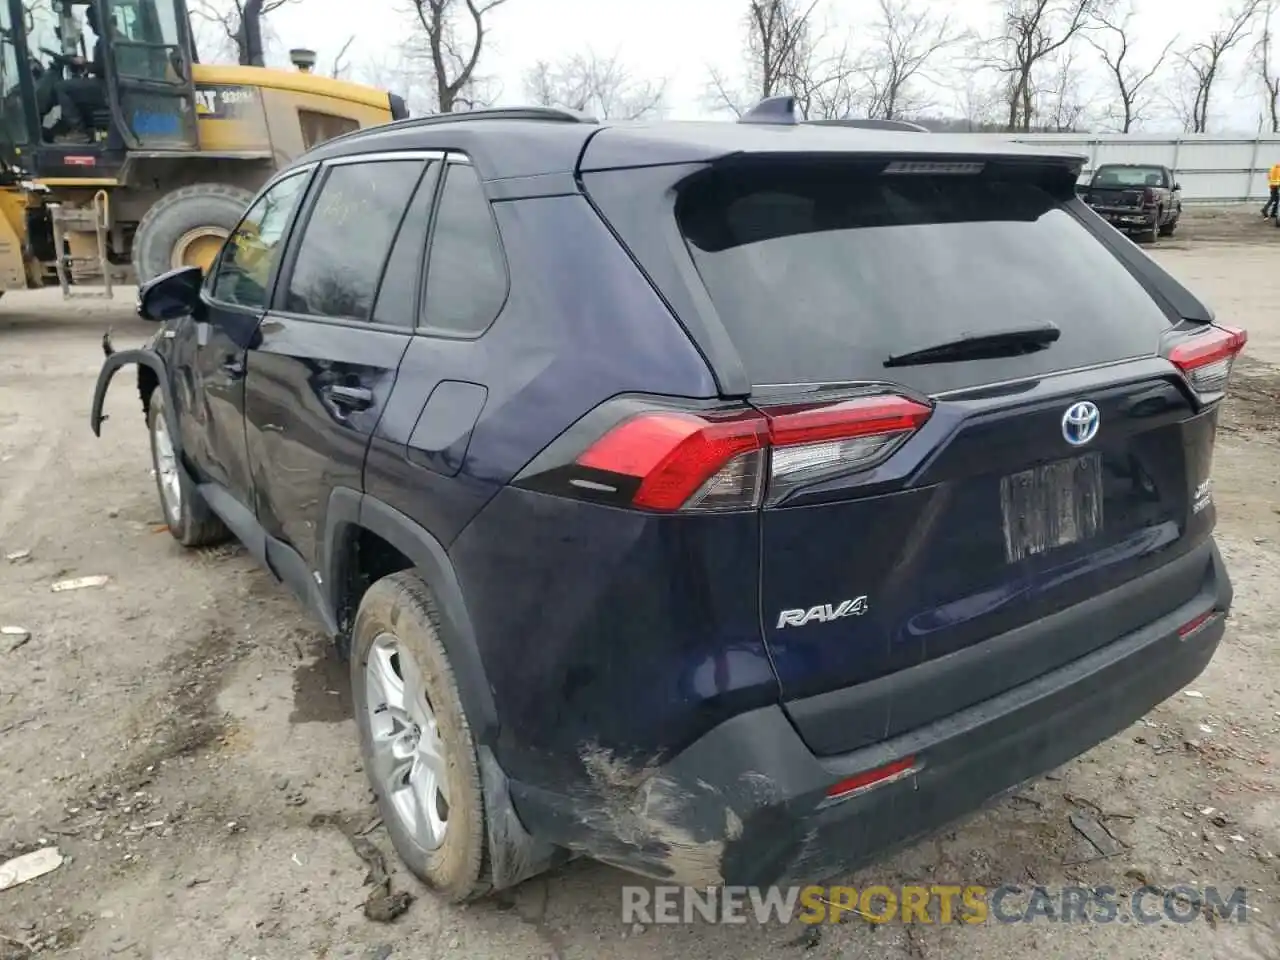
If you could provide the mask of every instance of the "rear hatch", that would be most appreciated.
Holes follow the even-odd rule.
[[[1103,609],[1032,649],[1016,637],[1067,609],[1182,557],[1207,538],[1213,521],[1207,491],[1218,399],[1242,335],[1172,315],[1079,217],[1073,172],[1064,164],[975,158],[943,165],[847,158],[717,163],[683,183],[673,211],[696,273],[752,384],[749,401],[770,423],[762,501],[760,621],[792,718],[814,751],[825,754],[851,750],[961,709],[1097,648],[1194,597],[1204,570],[1182,568],[1123,610]],[[995,670],[941,669],[957,653],[1000,637],[1008,652]],[[828,691],[849,706],[833,726],[831,709],[814,709]]]
[[[1092,206],[1100,208],[1127,209],[1139,209],[1145,205],[1145,194],[1142,188],[1098,187],[1091,187],[1088,192],[1087,201]]]
[[[1093,207],[1104,209],[1141,209],[1154,201],[1148,188],[1160,187],[1164,174],[1157,168],[1138,166],[1105,166],[1097,171],[1086,193],[1086,201]]]

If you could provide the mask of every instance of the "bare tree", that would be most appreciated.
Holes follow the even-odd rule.
[[[1070,47],[1064,47],[1053,65],[1053,73],[1043,92],[1045,104],[1042,120],[1043,128],[1053,132],[1075,132],[1081,128],[1088,112],[1088,99],[1083,89],[1082,71],[1076,61],[1075,51]]]
[[[435,112],[435,86],[433,77],[420,60],[412,56],[403,47],[394,49],[390,55],[377,56],[364,61],[352,72],[358,81],[376,88],[393,92],[402,97],[412,114],[424,114]]]
[[[744,96],[735,93],[722,74],[713,69],[710,78],[710,98],[716,106],[726,107],[739,116],[750,103],[781,93],[792,93],[803,99],[805,91],[797,91],[796,86],[813,87],[807,62],[813,53],[811,20],[819,0],[748,0],[746,27],[747,90]]]
[[[1275,7],[1275,0],[1265,0],[1262,15],[1263,31],[1253,51],[1253,61],[1263,85],[1267,109],[1272,133],[1280,132],[1280,76],[1276,71],[1275,53],[1273,45],[1272,18]]]
[[[1207,131],[1211,116],[1210,107],[1213,89],[1222,72],[1224,58],[1239,42],[1249,35],[1263,0],[1240,0],[1239,5],[1227,10],[1219,27],[1210,33],[1207,39],[1193,44],[1177,55],[1189,81],[1187,85],[1191,91],[1190,132],[1202,133]]]
[[[411,0],[420,34],[412,45],[413,54],[426,60],[429,64],[434,83],[435,109],[440,112],[452,112],[458,108],[471,109],[488,99],[478,88],[481,80],[476,71],[487,34],[485,17],[508,0]]]
[[[1085,38],[1097,51],[1115,88],[1118,99],[1114,106],[1116,125],[1122,133],[1130,133],[1134,125],[1142,120],[1153,98],[1147,93],[1151,79],[1160,71],[1176,41],[1176,37],[1168,42],[1159,55],[1147,68],[1134,66],[1132,56],[1134,39],[1132,21],[1135,11],[1131,4],[1120,17],[1096,11],[1093,20],[1101,36],[1097,38],[1086,34]]]
[[[879,0],[881,16],[869,32],[870,48],[863,55],[860,72],[865,76],[869,90],[869,112],[872,117],[895,119],[906,113],[918,112],[928,105],[911,97],[913,80],[928,79],[927,70],[937,56],[965,40],[968,32],[952,24],[949,14],[938,14],[936,5],[916,7],[912,0]]]
[[[590,50],[554,64],[541,60],[525,74],[525,93],[534,103],[550,106],[559,106],[594,115],[600,118],[641,119],[660,114],[664,107],[667,80],[641,81],[634,78],[618,56],[603,57]]]
[[[217,30],[221,43],[228,52],[233,52],[240,65],[265,66],[264,20],[270,13],[295,0],[192,0],[189,8],[191,15],[213,26]]]
[[[1012,131],[1031,131],[1035,112],[1036,75],[1086,28],[1092,15],[1103,7],[1107,0],[1005,0],[1002,34],[993,39],[998,51],[988,62],[1007,77],[1006,98],[1008,129]]]
[[[350,65],[346,60],[347,55],[356,38],[353,33],[346,41],[335,56],[333,60],[333,64],[330,72],[330,76],[336,79],[341,79],[345,77],[350,69]]]

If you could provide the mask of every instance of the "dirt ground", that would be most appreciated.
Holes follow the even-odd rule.
[[[1071,925],[1053,923],[928,926],[876,925],[861,919],[815,932],[795,925],[632,926],[621,921],[622,872],[579,861],[493,901],[461,909],[440,906],[390,859],[395,887],[417,898],[395,923],[372,923],[362,913],[367,869],[338,825],[370,823],[374,808],[357,757],[345,676],[293,599],[238,548],[185,552],[163,530],[137,400],[126,373],[110,396],[103,440],[91,436],[88,415],[102,332],[114,325],[119,346],[146,336],[125,289],[112,306],[61,303],[55,291],[7,295],[0,303],[0,624],[27,628],[31,639],[0,635],[0,860],[55,842],[69,859],[59,870],[0,894],[0,960],[40,956],[176,960],[469,958],[473,960],[764,957],[1008,958],[1030,956],[1249,960],[1280,957],[1280,685],[1280,415],[1280,232],[1246,210],[1190,212],[1177,235],[1151,252],[1215,304],[1221,320],[1246,326],[1252,337],[1225,411],[1214,467],[1219,536],[1236,587],[1236,604],[1222,648],[1202,678],[1132,728],[962,827],[853,877],[850,883],[1105,884],[1129,891],[1144,882],[1248,888],[1248,922]],[[1124,845],[1119,855],[1083,863],[1071,814],[1098,817]],[[109,576],[106,586],[53,593],[54,581],[90,575]],[[381,829],[368,838],[389,851]]]

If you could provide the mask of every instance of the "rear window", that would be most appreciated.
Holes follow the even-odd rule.
[[[1102,166],[1095,172],[1092,185],[1100,187],[1127,187],[1162,186],[1164,178],[1161,168],[1144,166],[1122,167]]]
[[[883,175],[865,168],[772,165],[712,173],[685,186],[676,205],[677,219],[698,272],[753,381],[757,385],[887,379],[935,392],[1153,353],[1168,322],[1163,312],[1121,263],[1061,205],[1074,193],[1070,178],[1055,177],[1047,187],[1025,172],[936,175]],[[886,358],[969,335],[995,332],[1047,321],[1059,326],[1062,336],[1046,349],[1021,356],[887,368]]]

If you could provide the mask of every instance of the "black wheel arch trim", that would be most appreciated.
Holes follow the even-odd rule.
[[[497,740],[498,714],[457,574],[444,546],[426,529],[393,507],[351,488],[336,488],[331,492],[325,524],[324,552],[316,564],[326,584],[325,601],[343,623],[340,591],[347,578],[344,565],[350,556],[350,541],[362,528],[382,538],[411,561],[434,594],[443,629],[441,638],[451,661],[476,744],[490,746]]]
[[[162,393],[170,437],[178,458],[182,457],[181,437],[177,420],[177,408],[174,402],[171,384],[164,359],[152,348],[139,348],[114,352],[107,357],[102,366],[95,387],[90,417],[90,426],[95,436],[101,437],[101,425],[108,417],[102,412],[106,395],[115,375],[123,366],[132,365],[149,368],[155,374],[158,386]]]

